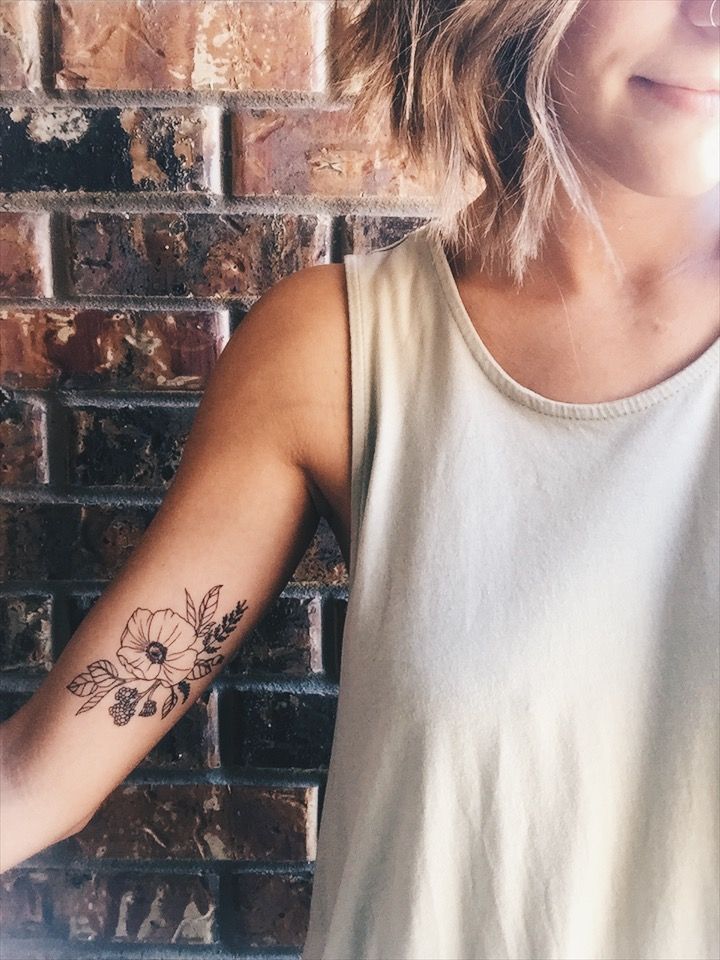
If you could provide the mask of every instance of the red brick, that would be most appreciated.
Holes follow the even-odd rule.
[[[0,596],[0,670],[9,670],[24,669],[50,671],[53,662],[51,631],[51,617],[52,597],[25,595],[21,596]]]
[[[316,50],[314,32],[323,12],[316,0],[268,0],[264,2],[238,3],[233,0],[165,0],[161,3],[140,0],[57,0],[55,26],[59,65],[56,81],[59,87],[68,89],[179,90],[288,90],[311,91],[319,88],[323,67]]]
[[[357,130],[351,124],[349,110],[291,110],[255,109],[236,113],[233,117],[233,190],[236,195],[307,195],[353,197],[370,196],[409,199],[434,196],[438,187],[430,178],[422,176],[415,165],[392,143],[387,124],[379,120],[374,125],[368,120]]]
[[[0,484],[8,484],[47,483],[48,479],[46,410],[43,402],[39,400],[15,397],[0,388]]]
[[[245,874],[228,878],[230,893],[230,908],[227,912],[227,930],[222,929],[233,946],[243,949],[271,947],[302,947],[306,938],[313,879],[299,876],[272,874]]]
[[[154,312],[84,310],[75,308],[59,310],[0,310],[0,383],[10,387],[43,388],[58,386],[78,388],[93,387],[99,388],[197,390],[204,387],[229,335],[227,317],[221,312],[158,313]]]
[[[231,784],[122,784],[108,796],[88,824],[64,845],[73,855],[91,858],[164,859],[189,858],[199,860],[314,860],[317,823],[317,787],[275,788],[248,787]]]
[[[41,83],[39,37],[38,23],[40,8],[39,0],[4,0],[0,5],[0,90],[40,89]]]
[[[96,215],[72,219],[70,226],[71,260],[71,282],[76,294],[186,296],[255,299],[283,276],[315,263],[327,261],[330,241],[329,222],[314,215],[188,214],[157,213],[146,215]]]
[[[51,295],[51,268],[48,214],[1,212],[0,217],[0,295],[7,297],[39,297]]]
[[[15,869],[3,873],[0,879],[0,917],[4,938],[55,938],[70,942],[108,940],[120,943],[213,943],[215,939],[215,914],[217,903],[217,879],[202,874],[180,873],[173,874],[124,872],[102,873],[72,869]]]

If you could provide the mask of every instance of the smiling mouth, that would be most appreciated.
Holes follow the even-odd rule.
[[[639,76],[635,76],[630,79],[634,82],[635,88],[649,94],[653,99],[675,109],[703,116],[714,116],[720,107],[720,91],[713,89],[702,90],[686,87],[666,84]]]

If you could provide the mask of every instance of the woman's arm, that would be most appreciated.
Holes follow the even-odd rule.
[[[203,693],[289,580],[313,537],[319,519],[303,462],[304,401],[313,378],[310,363],[317,346],[312,322],[314,303],[303,309],[303,296],[318,292],[317,268],[308,268],[280,281],[252,307],[221,354],[202,399],[177,472],[155,517],[127,562],[88,613],[38,690],[0,729],[0,872],[83,827],[103,801]]]

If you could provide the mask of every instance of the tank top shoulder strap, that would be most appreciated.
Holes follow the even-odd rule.
[[[349,583],[353,583],[369,480],[375,457],[381,422],[388,429],[402,422],[402,413],[412,391],[420,355],[428,344],[421,331],[432,322],[433,300],[437,295],[429,278],[427,245],[420,240],[424,224],[391,244],[360,253],[348,253],[343,257],[346,273],[350,343],[351,396],[351,514]]]

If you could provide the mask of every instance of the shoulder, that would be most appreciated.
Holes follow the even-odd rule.
[[[344,264],[332,263],[306,267],[278,280],[256,301],[238,325],[226,350],[233,349],[233,365],[251,366],[260,391],[271,397],[276,421],[292,451],[294,459],[313,473],[315,464],[326,459],[326,444],[342,446],[347,429],[350,390],[348,309]]]

